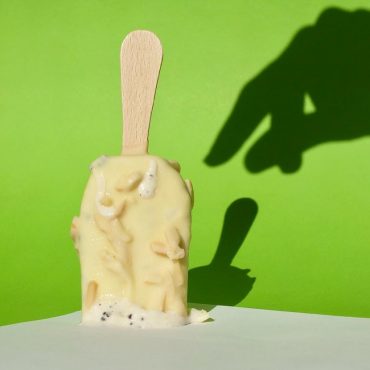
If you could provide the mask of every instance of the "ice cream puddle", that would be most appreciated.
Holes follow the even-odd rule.
[[[166,313],[159,311],[151,311],[145,310],[125,299],[117,300],[113,300],[108,297],[97,302],[91,307],[85,318],[84,324],[89,325],[114,326],[120,326],[146,329],[147,328],[167,328],[191,324],[201,323],[209,318],[208,314],[205,310],[191,309],[189,315],[185,317],[174,312]],[[99,322],[95,321],[97,317],[99,317]]]

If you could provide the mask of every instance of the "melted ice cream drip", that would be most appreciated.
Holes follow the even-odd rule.
[[[139,195],[143,198],[151,198],[154,194],[156,189],[157,181],[157,164],[155,160],[151,159],[149,163],[149,166],[147,171],[145,172],[144,177],[138,188]]]
[[[97,187],[97,192],[95,201],[97,209],[100,215],[109,218],[115,217],[117,215],[118,211],[111,203],[110,197],[107,197],[106,191],[105,180],[104,175],[97,169],[100,167],[107,161],[107,157],[103,155],[95,160],[89,167],[90,170],[95,178]]]
[[[108,218],[112,218],[116,216],[118,211],[113,205],[111,205],[106,201],[107,199],[105,191],[105,180],[104,175],[95,168],[92,168],[92,172],[96,180],[97,187],[96,202],[96,206],[99,213],[103,216]]]

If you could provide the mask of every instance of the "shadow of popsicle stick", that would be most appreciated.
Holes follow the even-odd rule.
[[[250,269],[241,269],[230,265],[244,241],[253,223],[258,211],[257,203],[253,199],[247,198],[240,198],[233,202],[228,208],[225,214],[224,222],[219,243],[217,247],[216,252],[210,264],[189,270],[189,291],[188,298],[189,302],[195,302],[210,305],[235,305],[244,299],[252,289],[256,278],[248,276]]]

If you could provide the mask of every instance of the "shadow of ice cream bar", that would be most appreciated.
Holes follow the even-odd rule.
[[[122,154],[118,156],[101,156],[90,165],[91,175],[84,193],[79,217],[73,219],[71,233],[80,258],[82,281],[82,324],[111,325],[146,328],[176,326],[208,320],[208,312],[192,309],[189,313],[187,305],[187,272],[193,198],[191,182],[181,178],[179,163],[147,154],[149,124],[162,57],[162,47],[157,37],[149,31],[133,31],[123,41],[121,52],[122,95],[124,120],[124,136]]]

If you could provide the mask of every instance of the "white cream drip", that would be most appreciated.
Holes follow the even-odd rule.
[[[147,171],[145,172],[144,177],[138,188],[139,195],[143,198],[149,198],[153,197],[156,189],[157,183],[157,163],[154,159],[150,159],[149,166]]]
[[[105,180],[104,175],[95,168],[93,166],[92,171],[92,172],[95,178],[97,186],[96,200],[96,207],[98,211],[102,216],[110,218],[115,216],[117,213],[116,207],[112,206],[106,206],[102,204],[102,200],[106,194],[105,191]]]

